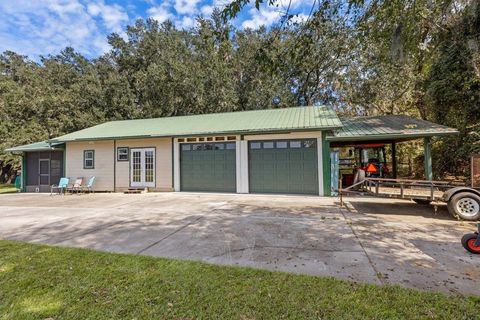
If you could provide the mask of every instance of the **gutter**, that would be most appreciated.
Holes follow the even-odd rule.
[[[353,141],[359,141],[368,139],[369,140],[379,140],[401,138],[411,138],[411,139],[428,137],[441,136],[457,135],[461,132],[455,131],[449,132],[430,132],[422,134],[423,133],[417,133],[403,134],[399,133],[391,134],[373,135],[353,136],[327,136],[326,140],[334,142]]]
[[[3,150],[6,152],[18,153],[29,152],[34,152],[49,151],[54,150],[52,151],[59,150],[65,150],[65,148],[64,148],[50,147],[52,148],[44,149],[46,148],[34,149],[22,149],[10,148]]]
[[[63,140],[58,139],[54,139],[48,140],[54,143],[61,143],[81,141],[90,141],[113,140],[126,140],[131,139],[154,138],[177,138],[197,136],[218,135],[238,135],[261,134],[272,134],[298,132],[321,131],[326,131],[338,129],[343,128],[340,126],[319,127],[313,127],[298,129],[261,130],[237,131],[213,132],[206,132],[190,133],[178,135],[167,134],[163,135],[146,135],[124,136],[113,136],[97,137],[83,138]]]

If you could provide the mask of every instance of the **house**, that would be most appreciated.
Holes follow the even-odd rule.
[[[341,120],[330,106],[311,106],[279,109],[259,110],[135,120],[112,121],[58,137],[50,140],[11,148],[6,151],[22,153],[22,189],[27,192],[47,192],[51,184],[57,183],[60,177],[96,177],[95,190],[117,192],[132,188],[148,188],[153,191],[194,191],[330,195],[331,183],[331,171],[330,154],[332,148],[372,143],[392,144],[393,162],[396,167],[395,143],[420,138],[425,140],[426,177],[431,179],[430,137],[456,134],[457,130],[426,121],[398,115],[358,118]]]

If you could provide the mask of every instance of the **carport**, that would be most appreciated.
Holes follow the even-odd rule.
[[[335,155],[335,151],[344,148],[355,148],[360,150],[360,159],[354,155],[351,162],[352,169],[360,167],[362,162],[362,157],[361,150],[365,148],[374,148],[383,145],[389,145],[391,153],[391,168],[389,171],[392,178],[397,178],[397,144],[402,142],[423,139],[424,157],[424,175],[426,180],[433,180],[431,143],[434,137],[446,136],[458,134],[457,130],[421,119],[417,119],[402,115],[388,115],[384,116],[361,117],[348,119],[342,119],[343,127],[326,138],[332,151],[332,188],[338,180],[337,177],[342,179],[342,175],[339,171],[339,162],[338,155]],[[364,159],[368,163],[370,159]]]

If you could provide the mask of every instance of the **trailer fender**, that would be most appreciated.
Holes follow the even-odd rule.
[[[442,199],[443,201],[448,202],[451,198],[454,195],[460,192],[470,192],[478,195],[479,197],[480,195],[480,191],[469,187],[455,187],[444,192]]]

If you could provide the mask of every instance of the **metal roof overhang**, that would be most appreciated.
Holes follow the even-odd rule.
[[[80,141],[88,141],[111,140],[145,139],[146,138],[176,138],[202,136],[229,135],[247,135],[270,134],[275,134],[297,132],[325,131],[327,131],[342,128],[339,126],[326,126],[324,127],[309,127],[298,129],[279,129],[251,130],[243,130],[215,132],[205,132],[193,133],[178,135],[167,134],[155,135],[143,135],[121,136],[88,137],[80,138],[69,140],[64,140],[52,139],[48,142],[55,143],[62,143]]]
[[[379,142],[389,143],[400,142],[404,142],[428,137],[445,136],[457,135],[459,132],[455,130],[454,132],[453,130],[448,132],[442,131],[438,131],[406,133],[394,133],[390,134],[370,135],[362,135],[340,136],[327,136],[325,140],[329,141],[331,146],[345,146],[365,144]]]
[[[28,147],[31,145],[24,145],[16,147],[10,148],[5,149],[6,152],[18,153],[29,152],[53,151],[65,150],[64,149],[64,143],[61,143],[57,142],[55,143],[54,143],[50,146]]]

